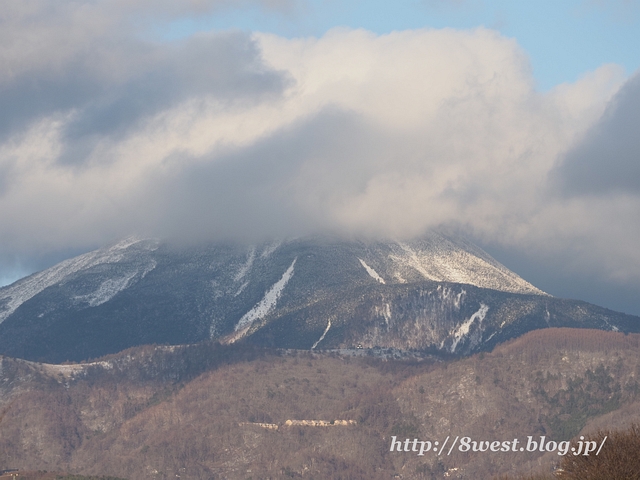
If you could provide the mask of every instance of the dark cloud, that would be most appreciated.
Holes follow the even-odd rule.
[[[251,103],[267,97],[280,95],[289,81],[285,74],[268,70],[262,65],[259,52],[255,44],[245,33],[225,33],[223,34],[202,36],[183,43],[176,47],[162,50],[155,56],[162,56],[161,60],[152,65],[145,71],[141,71],[125,84],[114,86],[102,95],[98,95],[80,107],[75,117],[65,128],[65,148],[58,160],[64,164],[78,164],[88,158],[95,145],[103,140],[104,136],[120,136],[128,134],[142,121],[149,117],[166,110],[190,98],[214,97],[217,102],[226,103],[242,102]]]
[[[14,79],[11,83],[0,88],[0,139],[5,139],[11,135],[21,131],[31,123],[42,117],[60,111],[65,111],[82,105],[104,92],[104,87],[98,83],[85,77],[84,72],[78,71],[69,71],[69,75],[54,76],[46,72],[30,71]]]
[[[583,140],[567,153],[559,165],[551,175],[564,195],[599,195],[617,193],[640,194],[640,73],[638,73],[624,85],[613,99],[599,122],[587,132]]]
[[[257,238],[307,234],[321,230],[336,228],[335,220],[331,215],[337,205],[366,188],[367,182],[380,167],[381,152],[385,151],[385,134],[370,125],[359,115],[334,108],[327,108],[305,120],[244,148],[235,148],[226,153],[218,151],[212,157],[185,162],[184,154],[178,154],[185,167],[160,177],[149,178],[149,192],[144,195],[147,204],[139,210],[144,213],[138,224],[148,224],[153,235],[205,239],[226,237]],[[163,212],[154,226],[145,221],[155,216],[146,212]]]
[[[64,73],[56,74],[46,71],[27,71],[0,90],[0,138],[19,132],[38,119],[56,113],[73,112],[73,118],[65,127],[65,150],[61,155],[61,162],[74,164],[82,162],[92,150],[92,146],[106,136],[126,134],[143,119],[170,108],[185,99],[210,95],[220,102],[256,101],[264,96],[280,94],[287,84],[287,78],[283,74],[269,70],[262,65],[259,50],[247,34],[237,32],[201,36],[168,48],[156,45],[141,45],[136,40],[126,52],[117,51],[111,53],[128,57],[137,56],[136,66],[125,73],[126,77],[109,81],[96,74],[96,63],[101,60],[88,57],[74,60],[63,66]]]
[[[101,95],[95,95],[82,109],[79,115],[67,126],[67,140],[72,141],[79,137],[92,134],[107,135],[117,131],[127,131],[141,118],[169,108],[188,98],[211,95],[221,102],[251,101],[266,95],[280,94],[287,83],[285,77],[277,72],[270,71],[262,64],[259,51],[253,41],[244,33],[237,32],[199,36],[170,47],[157,46],[140,59],[142,67],[131,73],[131,80],[119,85],[114,85]]]
[[[269,70],[262,64],[259,50],[248,34],[239,32],[199,35],[183,41],[170,44],[145,40],[133,18],[173,17],[187,14],[256,3],[269,8],[286,9],[291,1],[262,1],[194,0],[186,2],[106,2],[57,2],[49,0],[30,0],[4,6],[0,18],[0,142],[19,133],[38,120],[55,114],[72,114],[72,120],[65,126],[67,144],[61,158],[63,163],[80,163],[100,136],[126,133],[144,118],[171,107],[188,97],[214,95],[218,101],[249,101],[264,94],[279,94],[287,83],[281,74]]]
[[[0,163],[0,199],[4,194],[9,187],[11,183],[13,175],[13,169],[14,167],[10,159],[5,159],[3,163]]]
[[[573,258],[574,253],[570,245],[552,252],[543,252],[539,250],[527,250],[514,245],[509,246],[492,244],[483,244],[479,242],[493,257],[537,287],[554,296],[585,301],[614,310],[640,316],[640,302],[638,302],[638,286],[636,282],[612,282],[604,268],[591,269],[587,272],[570,266],[568,260]]]

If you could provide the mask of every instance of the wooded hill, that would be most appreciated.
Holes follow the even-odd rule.
[[[559,441],[603,427],[622,428],[640,419],[640,335],[573,329],[540,329],[485,353],[457,360],[392,361],[366,356],[341,356],[334,353],[268,350],[246,345],[201,344],[179,347],[137,347],[84,365],[49,365],[2,357],[0,365],[0,469],[42,470],[133,479],[284,478],[333,479],[444,478],[488,478],[499,475],[550,471],[560,458],[556,453],[524,452],[452,452],[450,456],[432,453],[390,452],[391,437],[433,441],[465,436],[480,440],[526,440],[528,435]],[[287,420],[323,420],[328,426],[286,425]]]

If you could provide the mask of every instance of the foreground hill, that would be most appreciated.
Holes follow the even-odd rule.
[[[303,349],[328,349],[376,346],[421,352],[442,352],[464,355],[493,348],[496,344],[538,328],[567,326],[629,332],[640,332],[640,319],[580,302],[553,298],[517,276],[474,245],[459,237],[433,232],[413,242],[363,242],[324,237],[311,237],[258,245],[214,244],[179,248],[156,240],[131,239],[73,258],[0,289],[0,353],[25,359],[53,362],[86,360],[142,344],[187,344],[215,338],[227,344],[240,340],[262,346]]]
[[[48,365],[2,357],[0,380],[0,467],[71,472],[86,475],[108,475],[132,479],[273,478],[316,478],[387,479],[399,474],[406,479],[451,478],[479,479],[505,473],[549,471],[560,458],[555,452],[453,452],[449,455],[390,452],[391,437],[434,441],[466,436],[479,440],[540,439],[561,441],[606,424],[609,428],[624,427],[640,418],[639,356],[640,335],[575,329],[546,329],[532,332],[496,348],[493,352],[447,362],[428,360],[411,363],[326,353],[269,351],[245,345],[222,345],[211,343],[179,347],[138,347],[90,364]]]

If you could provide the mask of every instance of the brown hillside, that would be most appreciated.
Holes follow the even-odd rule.
[[[91,366],[49,366],[3,358],[0,385],[0,468],[58,471],[136,479],[281,478],[349,479],[435,478],[489,478],[493,475],[549,471],[562,458],[555,453],[527,452],[460,452],[438,455],[433,451],[421,456],[411,452],[390,452],[391,438],[431,441],[467,436],[477,440],[524,441],[530,436],[559,442],[596,427],[602,419],[640,417],[638,336],[587,330],[551,329],[533,332],[498,348],[493,352],[451,362],[400,362],[303,352],[271,352],[247,347],[204,344],[189,347],[133,349]],[[330,426],[286,426],[286,420],[315,420],[335,423]],[[340,425],[334,420],[354,420],[356,424]],[[259,423],[279,426],[268,429]]]

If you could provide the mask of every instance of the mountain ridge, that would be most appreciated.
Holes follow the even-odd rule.
[[[329,236],[308,237],[249,245],[221,243],[181,247],[157,240],[131,237],[107,247],[75,257],[0,289],[0,353],[36,360],[58,361],[94,358],[140,344],[183,344],[215,339],[225,342],[241,341],[281,348],[349,348],[361,346],[434,351],[467,355],[536,328],[572,326],[637,332],[640,319],[576,301],[557,299],[540,290],[461,237],[434,231],[414,241],[351,241]]]

